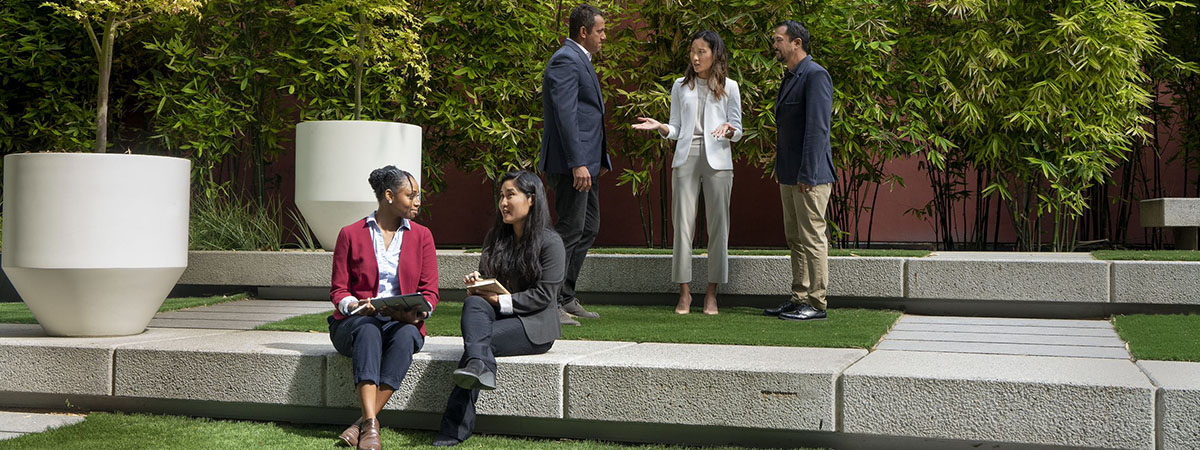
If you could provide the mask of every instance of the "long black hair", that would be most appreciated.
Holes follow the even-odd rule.
[[[513,225],[504,223],[498,207],[494,224],[484,240],[481,265],[484,269],[484,276],[495,277],[506,283],[516,282],[520,286],[529,286],[541,278],[541,267],[539,263],[540,250],[544,240],[554,231],[551,226],[546,194],[539,176],[527,171],[511,171],[504,174],[497,182],[497,191],[506,181],[513,180],[515,188],[530,198],[532,202],[529,212],[524,221],[523,234],[520,239],[516,238]],[[511,290],[516,287],[508,286]]]

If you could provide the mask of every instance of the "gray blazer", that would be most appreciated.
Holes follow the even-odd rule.
[[[606,135],[603,121],[604,105],[599,82],[593,66],[582,49],[572,42],[565,42],[550,58],[544,73],[542,87],[543,111],[543,131],[538,166],[539,172],[568,174],[574,167],[586,166],[591,176],[596,176],[601,167],[611,170],[611,164],[606,148]]]
[[[795,67],[794,76],[785,79],[778,96],[775,111],[778,134],[775,170],[779,184],[792,185],[798,184],[819,185],[836,181],[830,146],[830,128],[833,90],[829,73],[808,55]]]
[[[565,278],[566,260],[564,246],[560,237],[552,230],[548,230],[547,235],[542,244],[539,254],[539,262],[542,271],[541,278],[531,285],[527,286],[517,284],[516,280],[505,279],[503,275],[486,273],[481,257],[479,271],[487,277],[497,277],[510,291],[512,296],[513,312],[519,319],[529,340],[534,344],[543,344],[552,342],[561,336],[561,331],[557,309],[559,292]]]

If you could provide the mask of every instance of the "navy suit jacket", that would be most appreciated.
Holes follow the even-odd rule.
[[[596,176],[601,167],[612,170],[606,148],[606,138],[603,120],[604,106],[598,79],[594,69],[583,50],[573,43],[565,41],[550,59],[544,72],[542,88],[543,110],[543,132],[538,167],[541,172],[568,174],[574,167],[586,166],[591,176]]]
[[[832,107],[832,90],[831,77],[825,69],[813,61],[811,56],[806,56],[795,68],[793,78],[784,81],[777,99],[775,113],[777,128],[777,153],[775,169],[777,179],[780,184],[793,185],[798,184],[817,185],[836,182],[830,144],[830,127]]]

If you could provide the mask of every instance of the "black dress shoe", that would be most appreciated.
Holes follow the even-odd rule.
[[[779,316],[784,313],[794,312],[800,309],[801,305],[793,302],[789,300],[790,301],[786,301],[776,308],[765,309],[763,312],[765,316],[773,316],[771,317]]]
[[[826,319],[826,311],[822,310],[818,310],[806,304],[797,311],[783,313],[779,315],[779,318],[785,320],[796,320],[800,321],[811,320],[821,320]]]
[[[470,359],[465,366],[454,371],[452,376],[455,384],[461,388],[469,390],[477,389],[488,390],[494,390],[496,386],[495,375],[493,371],[487,369],[481,360],[477,359]]]
[[[456,446],[462,442],[455,438],[441,435],[437,435],[430,445],[437,447],[449,447]]]

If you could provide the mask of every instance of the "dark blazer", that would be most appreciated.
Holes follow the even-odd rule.
[[[564,42],[563,46],[555,52],[548,62],[543,77],[542,92],[544,121],[538,168],[540,172],[569,174],[574,167],[586,166],[591,176],[596,176],[601,167],[612,170],[606,147],[606,135],[603,121],[604,105],[599,82],[593,66],[581,48],[572,42]]]
[[[542,272],[540,279],[529,285],[520,285],[516,279],[499,274],[486,273],[483,257],[480,261],[479,272],[486,277],[495,277],[512,292],[513,313],[519,318],[527,336],[532,344],[545,344],[553,341],[562,335],[558,315],[558,295],[565,278],[566,257],[563,243],[559,235],[552,230],[547,230],[547,235],[543,241],[539,254],[539,262]]]
[[[832,86],[830,76],[826,70],[812,60],[811,56],[806,56],[793,70],[794,75],[783,83],[776,103],[775,114],[778,133],[776,162],[775,169],[777,179],[780,184],[793,185],[797,184],[818,185],[836,181],[830,145],[830,127],[832,108]]]
[[[379,271],[369,227],[365,218],[341,229],[337,238],[333,258],[330,299],[335,306],[334,319],[339,320],[347,317],[336,309],[337,302],[349,295],[361,300],[377,296]],[[432,235],[428,228],[409,220],[410,229],[403,233],[398,271],[399,286],[402,293],[422,292],[426,301],[435,308],[439,299],[436,251]],[[421,321],[419,331],[425,336],[425,324]]]

